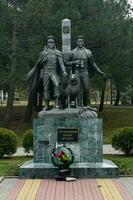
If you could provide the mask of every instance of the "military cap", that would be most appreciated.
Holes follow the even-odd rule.
[[[80,35],[75,38],[76,40],[79,39],[85,39],[85,36],[81,35]]]
[[[53,35],[49,35],[46,39],[47,42],[49,39],[53,39],[55,42],[55,37]]]

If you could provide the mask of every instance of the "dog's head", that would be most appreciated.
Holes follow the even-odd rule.
[[[78,81],[78,76],[76,74],[72,74],[70,77],[70,85],[74,86],[77,85],[78,85],[79,79]]]

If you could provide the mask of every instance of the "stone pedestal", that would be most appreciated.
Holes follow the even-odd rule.
[[[103,162],[91,163],[74,163],[70,166],[71,174],[72,175],[75,177],[80,178],[110,178],[117,177],[118,173],[118,169],[116,165],[111,161],[107,160],[103,160]],[[53,164],[47,163],[34,163],[32,159],[31,161],[28,161],[23,164],[20,169],[20,177],[23,178],[51,178],[51,179],[58,175],[58,168],[53,166]]]
[[[80,113],[78,109],[66,109],[59,112],[55,110],[49,111],[44,111],[40,112],[39,117],[33,121],[34,148],[34,152],[33,161],[27,162],[20,167],[20,177],[25,178],[54,178],[55,175],[58,175],[58,168],[54,167],[51,160],[51,154],[56,142],[60,143],[59,141],[59,130],[66,130],[68,129],[73,130],[77,130],[77,138],[76,142],[69,137],[63,139],[62,143],[65,143],[65,145],[72,149],[74,156],[74,163],[70,166],[71,170],[73,176],[83,178],[113,177],[117,176],[118,171],[117,166],[112,163],[111,161],[103,160],[103,154],[102,131],[102,120],[96,117],[95,113],[91,114],[92,118],[80,115],[78,114]]]

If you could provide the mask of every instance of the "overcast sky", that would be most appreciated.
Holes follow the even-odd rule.
[[[128,1],[133,7],[133,0],[128,0]]]
[[[128,0],[128,1],[131,5],[132,9],[133,7],[133,0]],[[132,11],[130,16],[133,18],[133,11]]]

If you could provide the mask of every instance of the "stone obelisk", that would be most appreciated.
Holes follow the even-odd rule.
[[[71,51],[71,21],[69,19],[66,19],[62,20],[62,51],[63,53],[67,53]]]

